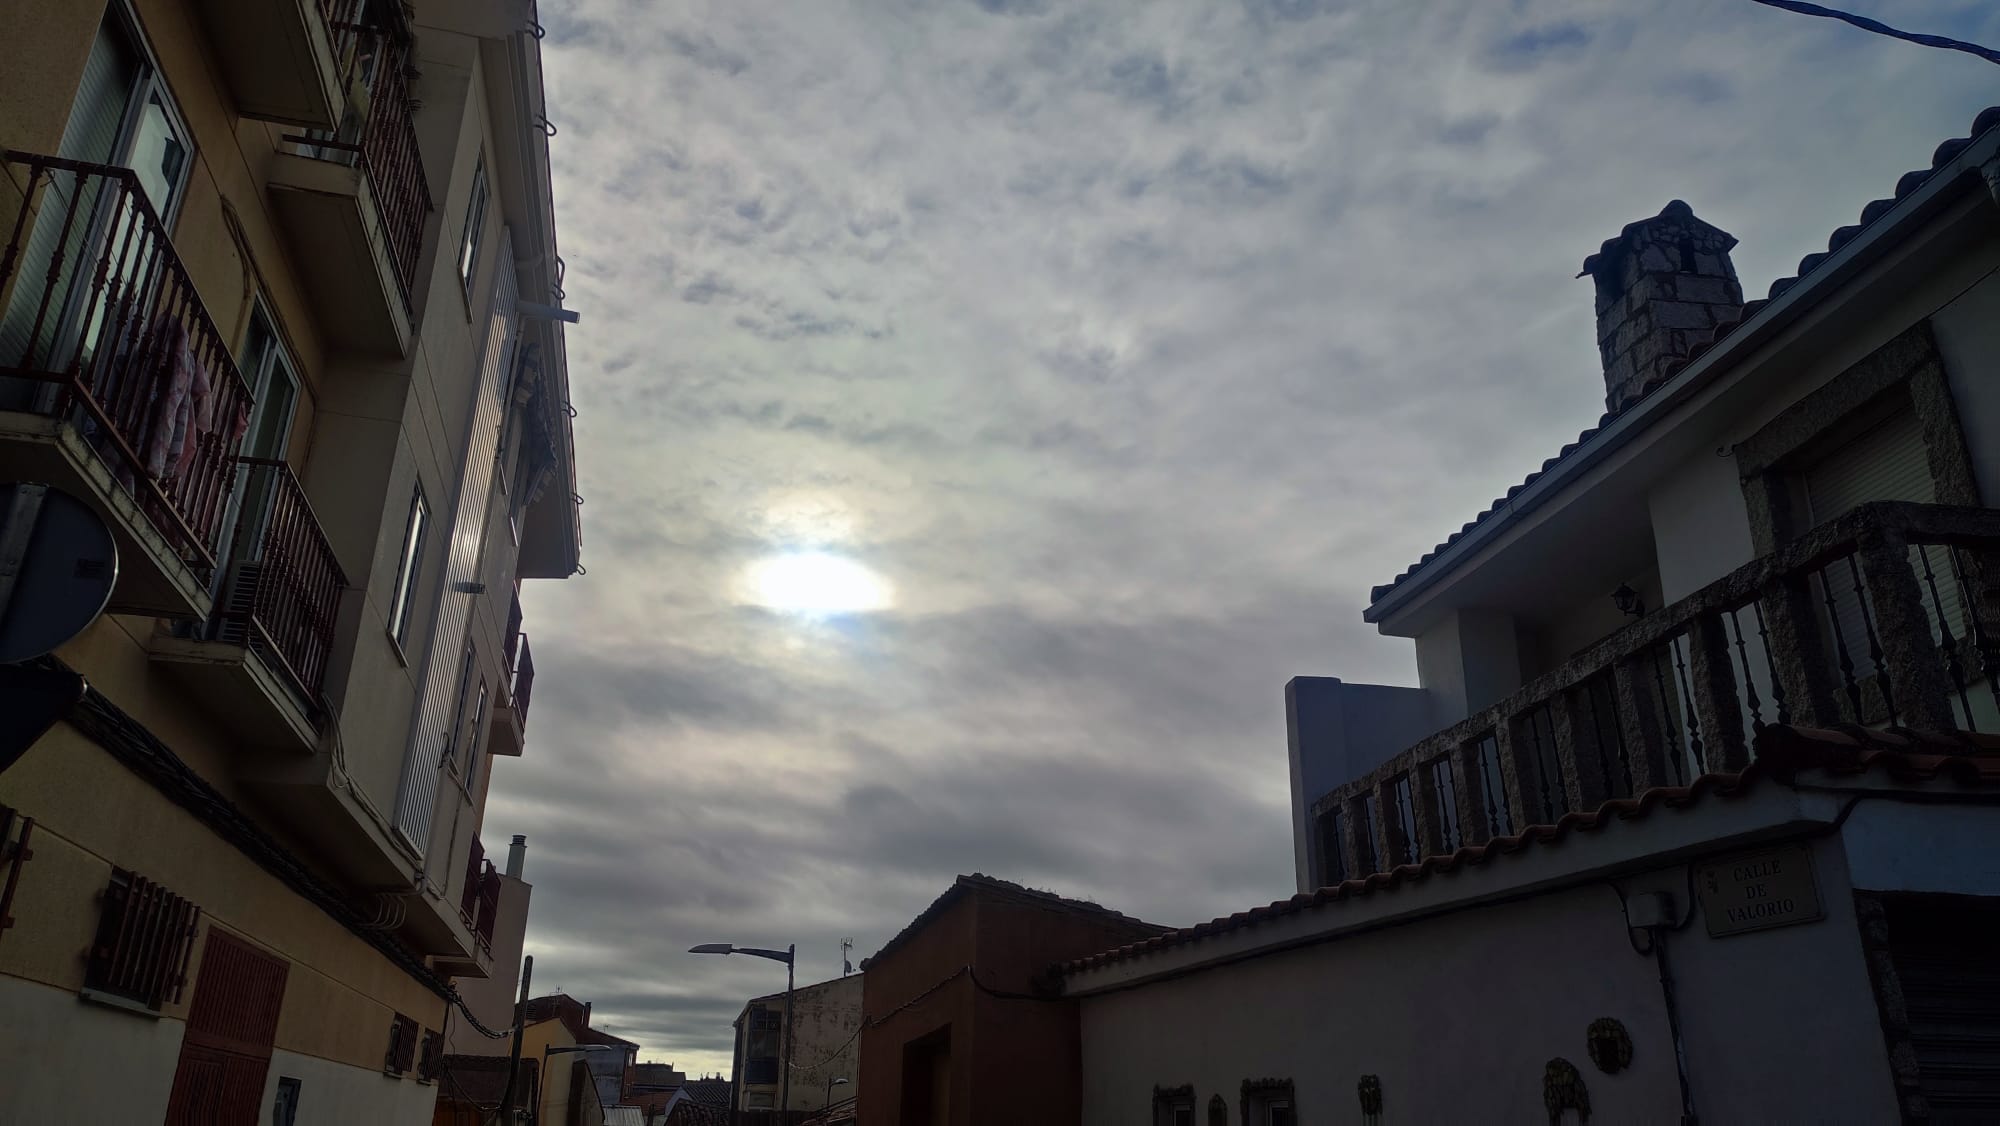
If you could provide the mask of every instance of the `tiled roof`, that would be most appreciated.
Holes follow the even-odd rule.
[[[730,1100],[730,1080],[718,1078],[703,1078],[688,1081],[684,1088],[690,1101],[702,1106],[722,1108],[728,1108]]]
[[[953,885],[874,954],[860,963],[863,970],[907,941],[960,899],[974,890],[981,890],[1007,896],[1032,900],[1061,909],[1096,915],[1128,924],[1137,929],[1166,932],[1172,928],[1148,923],[1089,901],[1073,899],[980,874],[959,875]]]
[[[1880,732],[1854,726],[1833,730],[1773,725],[1758,735],[1756,760],[1742,772],[1705,774],[1684,787],[1658,787],[1631,798],[1607,801],[1592,812],[1569,812],[1553,824],[1530,826],[1518,833],[1380,872],[1064,963],[1058,971],[1066,973],[1094,968],[1156,952],[1428,878],[1437,873],[1484,866],[1499,857],[1520,853],[1534,846],[1554,847],[1577,835],[1597,833],[1616,822],[1642,819],[1662,808],[1679,809],[1707,800],[1735,796],[1765,779],[1784,780],[1802,768],[1847,774],[1878,772],[1898,781],[1917,782],[1943,777],[1964,786],[2000,786],[2000,736],[1963,733]]]
[[[528,999],[523,1010],[523,1024],[533,1024],[552,1019],[561,1019],[567,1029],[579,1043],[638,1049],[638,1043],[589,1027],[590,1014],[588,1006],[563,993]]]
[[[1772,281],[1766,298],[1745,302],[1738,320],[1718,326],[1707,341],[1694,344],[1687,359],[1668,366],[1659,378],[1639,388],[1599,419],[1598,424],[1585,430],[1532,473],[1388,583],[1372,588],[1370,604],[1381,601],[1468,533],[1504,509],[1513,499],[1615,420],[1671,380],[1695,360],[1757,316],[1771,302],[1786,292],[1893,208],[1988,130],[2000,126],[2000,105],[1985,109],[1974,118],[1969,136],[1947,140],[1936,148],[1929,168],[1909,171],[1898,180],[1892,197],[1877,199],[1863,207],[1858,223],[1840,227],[1831,234],[1826,251],[1809,254],[1798,263],[1797,274]],[[1611,251],[1620,239],[1606,240],[1600,253]]]

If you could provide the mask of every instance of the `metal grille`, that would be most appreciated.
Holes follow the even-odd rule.
[[[181,999],[200,911],[194,904],[142,876],[116,868],[103,895],[97,934],[88,955],[84,988],[130,1000],[155,1010]]]
[[[400,1075],[409,1071],[415,1065],[420,1029],[415,1019],[396,1013],[392,1019],[384,1065],[385,1072]]]

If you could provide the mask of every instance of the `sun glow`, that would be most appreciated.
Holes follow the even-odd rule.
[[[853,559],[819,551],[785,553],[764,559],[751,566],[748,585],[754,602],[769,608],[805,614],[834,614],[872,611],[888,608],[894,595],[889,582]]]

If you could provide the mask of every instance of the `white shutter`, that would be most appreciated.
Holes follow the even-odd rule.
[[[1913,412],[1904,410],[1848,444],[1808,469],[1804,477],[1813,524],[1822,524],[1864,503],[1888,500],[1935,504],[1937,497],[1920,426]],[[1969,656],[1963,594],[1949,548],[1912,546],[1909,561],[1920,586],[1935,643],[1942,643],[1942,623],[1948,623],[1963,663]],[[1859,680],[1876,674],[1869,652],[1867,628],[1872,619],[1864,620],[1862,598],[1855,592],[1853,574],[1843,560],[1828,567],[1825,577],[1832,590],[1840,631]],[[1935,584],[1935,595],[1925,577],[1927,563]]]
[[[502,389],[514,358],[517,291],[510,231],[503,229],[496,246],[499,256],[471,404],[468,435],[448,531],[447,555],[418,704],[394,815],[397,834],[420,852],[427,853],[441,769],[453,729],[473,596],[457,592],[457,584],[478,581],[500,423]]]

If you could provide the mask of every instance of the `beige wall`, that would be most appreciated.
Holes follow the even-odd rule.
[[[1364,1073],[1381,1076],[1388,1122],[1546,1123],[1541,1077],[1550,1058],[1568,1058],[1584,1075],[1596,1121],[1618,1124],[1677,1121],[1679,1096],[1656,963],[1631,949],[1618,896],[1602,883],[1503,905],[1477,907],[1083,999],[1084,1121],[1088,1126],[1148,1126],[1153,1085],[1194,1084],[1199,1108],[1219,1091],[1236,1123],[1239,1086],[1245,1078],[1293,1078],[1302,1122],[1361,1123],[1355,1085]],[[1813,846],[1824,921],[1711,940],[1699,916],[1668,940],[1697,1111],[1704,1122],[1895,1122],[1894,1093],[1838,846]],[[1621,1019],[1634,1042],[1633,1066],[1615,1077],[1598,1071],[1588,1059],[1584,1032],[1594,1019]],[[1628,892],[1657,887],[1686,902],[1684,870],[1676,868],[1622,881]]]
[[[826,1102],[829,1079],[848,1078],[850,1085],[833,1089],[834,1101],[853,1096],[858,1086],[859,1032],[862,1019],[863,974],[854,974],[794,991],[797,1022],[792,1032],[794,1038],[790,1109],[795,1111],[818,1110]],[[748,1108],[750,1095],[768,1095],[770,1107],[777,1107],[781,1089],[779,1084],[738,1084],[738,1109]],[[752,1002],[782,1012],[785,1008],[784,994],[775,994]]]

